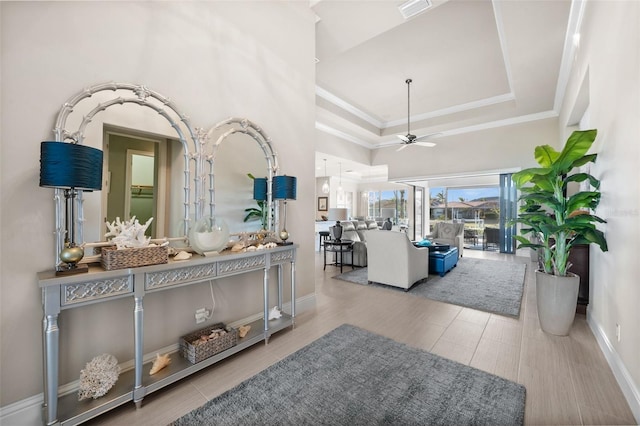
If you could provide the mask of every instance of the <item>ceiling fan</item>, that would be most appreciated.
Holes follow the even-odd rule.
[[[426,139],[440,133],[435,133],[426,135],[419,137],[410,133],[410,84],[412,83],[412,79],[406,79],[408,97],[407,110],[408,110],[407,125],[408,130],[406,135],[397,135],[398,138],[402,140],[401,145],[396,151],[399,151],[406,148],[408,146],[413,144],[426,147],[432,147],[437,144],[430,142],[423,142],[420,140]]]

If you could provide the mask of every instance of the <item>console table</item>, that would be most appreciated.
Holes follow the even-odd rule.
[[[138,408],[145,396],[261,341],[267,342],[272,334],[294,324],[295,312],[295,262],[297,245],[288,245],[265,250],[243,253],[225,253],[211,257],[197,257],[184,261],[170,261],[166,264],[118,270],[106,271],[99,267],[91,267],[89,273],[67,276],[55,276],[54,271],[38,272],[39,285],[42,289],[43,306],[44,408],[43,417],[46,425],[69,425],[81,423],[132,400]],[[249,333],[243,338],[239,338],[237,345],[195,364],[179,356],[174,356],[169,366],[152,376],[142,374],[151,367],[151,362],[143,366],[143,301],[145,294],[203,282],[207,280],[231,276],[259,270],[263,271],[263,298],[264,318],[254,322]],[[59,339],[58,316],[62,310],[108,301],[125,297],[134,297],[133,319],[134,335],[134,369],[122,373],[114,386],[104,397],[77,402],[76,392],[58,397]],[[282,311],[283,267],[284,263],[290,263],[291,307],[290,315],[283,312],[281,318],[269,321],[269,271],[273,265],[277,267],[278,284],[277,305]]]

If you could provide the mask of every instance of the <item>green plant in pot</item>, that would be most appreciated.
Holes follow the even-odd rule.
[[[266,231],[267,227],[267,212],[267,202],[262,200],[256,200],[257,207],[251,207],[245,209],[245,216],[243,220],[245,222],[253,220],[260,220],[261,224],[261,229]],[[251,173],[247,173],[247,175],[250,179],[255,180],[255,177]]]
[[[599,205],[601,195],[599,191],[600,181],[588,173],[581,172],[570,174],[574,169],[596,161],[597,154],[587,154],[597,136],[597,130],[573,131],[560,153],[548,145],[536,146],[534,154],[536,160],[541,167],[525,169],[513,175],[514,184],[521,191],[519,215],[516,221],[522,225],[521,234],[515,237],[519,243],[518,248],[530,248],[541,251],[540,270],[536,271],[536,291],[539,316],[541,327],[545,332],[556,335],[568,335],[574,319],[579,287],[579,277],[568,271],[570,267],[569,256],[571,248],[578,244],[597,244],[603,252],[608,250],[604,233],[595,227],[597,223],[606,223],[602,218],[589,213]],[[567,195],[567,187],[570,182],[579,183],[589,181],[590,190]]]

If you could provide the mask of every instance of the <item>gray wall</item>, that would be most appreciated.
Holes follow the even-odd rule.
[[[208,128],[230,116],[246,117],[259,124],[272,139],[279,156],[281,172],[298,177],[298,200],[289,203],[288,229],[294,242],[302,242],[297,265],[299,298],[314,293],[313,229],[314,203],[314,88],[314,17],[305,2],[4,2],[0,4],[2,36],[2,72],[1,187],[2,207],[0,245],[1,278],[0,407],[42,393],[41,326],[41,296],[35,273],[54,267],[53,213],[52,190],[38,187],[40,141],[51,139],[54,120],[63,102],[87,86],[112,81],[143,84],[172,99],[189,117],[195,127]],[[121,300],[64,312],[61,316],[61,385],[77,379],[86,362],[103,352],[112,353],[122,362],[133,358],[132,301]],[[145,353],[176,342],[179,336],[195,328],[194,310],[210,302],[208,284],[150,295],[145,300]],[[218,302],[213,320],[231,322],[262,311],[261,273],[246,277],[217,281],[213,288]]]

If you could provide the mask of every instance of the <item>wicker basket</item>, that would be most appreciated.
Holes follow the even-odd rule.
[[[150,265],[168,263],[168,248],[159,246],[136,248],[123,249],[119,250],[112,246],[108,246],[101,249],[101,265],[106,270],[112,270]]]
[[[232,347],[237,344],[238,334],[238,330],[231,327],[226,327],[223,323],[219,323],[193,332],[180,338],[180,354],[194,364]],[[227,332],[223,335],[200,342],[199,339],[203,336],[209,336],[215,329],[222,329]]]

